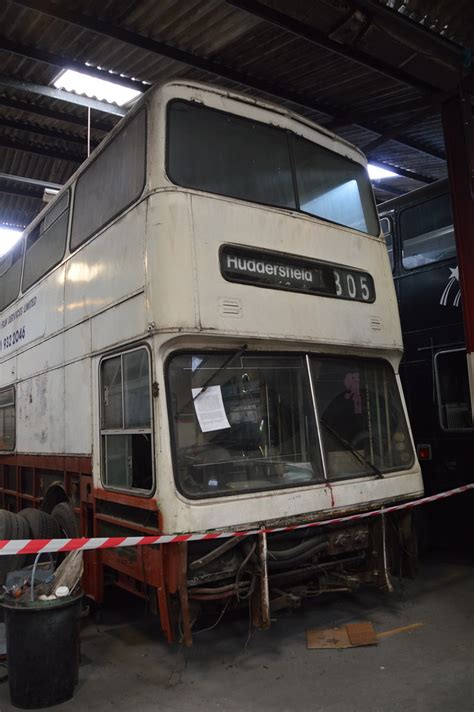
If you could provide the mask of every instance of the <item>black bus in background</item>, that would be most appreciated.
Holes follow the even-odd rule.
[[[443,180],[381,204],[378,208],[391,262],[399,305],[404,344],[404,357],[399,367],[417,451],[422,469],[426,495],[433,494],[474,481],[474,431],[472,421],[458,267],[448,180]],[[423,508],[428,515],[419,517],[429,523],[429,538],[434,544],[453,543],[472,533],[472,521],[474,517],[474,498],[468,493],[450,498],[436,505]]]

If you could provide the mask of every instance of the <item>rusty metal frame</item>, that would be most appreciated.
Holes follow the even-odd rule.
[[[56,476],[54,484],[62,486],[73,503],[76,514],[79,519],[82,536],[103,536],[102,525],[113,525],[130,531],[130,536],[137,533],[156,534],[162,530],[161,516],[156,500],[93,488],[92,477],[92,461],[91,456],[0,454],[0,506],[16,512],[26,506],[40,507],[44,496],[42,478],[50,472]],[[187,598],[184,594],[182,572],[187,560],[182,551],[178,551],[179,587],[176,578],[176,551],[166,551],[164,546],[147,546],[134,549],[133,556],[128,548],[84,552],[84,587],[86,594],[98,604],[102,604],[104,593],[104,567],[110,567],[115,573],[116,585],[151,601],[152,606],[159,614],[161,625],[168,642],[172,642],[175,634],[169,603],[170,588],[175,591],[180,587],[183,604]],[[122,519],[118,516],[98,512],[96,506],[99,501],[107,501],[156,513],[156,527],[152,528]],[[31,485],[24,487],[27,477],[32,478]]]

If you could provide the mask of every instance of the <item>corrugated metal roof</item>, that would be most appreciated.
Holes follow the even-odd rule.
[[[64,0],[53,7],[53,15],[69,11],[77,17],[62,19],[26,6],[36,3],[5,0],[0,6],[0,75],[49,87],[61,68],[26,56],[30,47],[155,84],[179,76],[222,85],[266,99],[280,97],[279,102],[317,122],[330,127],[346,139],[363,148],[385,133],[390,139],[372,151],[370,157],[433,179],[446,175],[442,129],[436,108],[420,119],[420,110],[431,105],[433,96],[455,90],[463,64],[467,59],[474,35],[474,3],[464,0],[454,3],[447,0],[287,0],[252,1],[246,11],[225,0],[102,0]],[[63,183],[71,174],[85,153],[87,109],[27,91],[0,86],[0,172],[20,175]],[[38,198],[4,192],[8,186],[0,179],[0,222],[27,223],[39,207]],[[150,38],[214,64],[214,73],[138,46],[140,38]],[[398,177],[375,186],[380,199],[409,190],[421,183],[409,177]],[[371,68],[314,43],[314,33],[320,33],[344,50],[366,52]],[[88,21],[101,20],[106,28],[123,28],[136,34],[135,44],[81,26],[80,15]],[[117,117],[93,111],[93,138],[97,143],[116,122]],[[297,22],[301,31],[261,17],[252,8],[276,11],[288,20]],[[17,53],[2,49],[2,38],[19,45]],[[414,41],[419,23],[434,30]],[[403,33],[398,22],[404,14],[413,20]],[[395,76],[402,70],[413,78],[410,85]],[[376,70],[384,63],[393,69],[393,77]],[[452,42],[437,45],[440,34]],[[432,87],[431,92],[419,87],[420,82]]]
[[[474,39],[474,5],[471,0],[457,0],[451,3],[444,0],[386,0],[385,4],[395,10],[446,38],[469,49],[473,47]]]

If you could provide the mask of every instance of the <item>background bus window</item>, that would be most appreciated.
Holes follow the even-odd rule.
[[[384,236],[391,267],[393,272],[394,266],[393,240],[392,225],[392,219],[388,217],[384,217],[380,219],[380,223],[383,235]]]
[[[472,429],[473,425],[471,415],[470,394],[465,350],[454,350],[436,354],[435,361],[435,368],[438,396],[440,424],[444,430],[459,430]]]
[[[400,216],[400,227],[402,246],[402,264],[407,269],[413,269],[420,266],[451,258],[456,256],[456,250],[450,196],[446,194],[432,199],[403,211]]]
[[[103,360],[101,364],[101,427],[103,474],[104,485],[115,488],[132,490],[137,489],[149,492],[153,484],[152,441],[149,358],[147,350],[142,348]]]
[[[15,441],[15,394],[13,386],[0,391],[0,451],[10,451],[14,449]]]
[[[38,226],[27,235],[22,287],[22,291],[25,291],[56,265],[60,262],[64,255],[66,246],[69,212],[69,191],[56,202]]]
[[[145,185],[146,153],[146,112],[142,110],[118,133],[79,177],[76,184],[74,196],[73,219],[71,231],[71,251],[76,248],[140,197]]]
[[[21,276],[24,238],[17,241],[8,252],[0,258],[0,311],[4,309],[15,300],[19,293]]]

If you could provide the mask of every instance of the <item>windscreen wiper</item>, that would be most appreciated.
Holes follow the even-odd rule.
[[[369,467],[375,475],[379,478],[383,478],[382,472],[372,462],[361,455],[359,451],[355,450],[348,441],[344,438],[327,423],[322,419],[320,417],[320,422],[348,451],[352,453],[357,460],[361,463]]]
[[[192,399],[193,402],[206,391],[209,386],[215,377],[220,373],[233,361],[242,355],[248,348],[247,344],[243,344],[239,349],[228,357],[224,362],[204,383],[199,392]]]

